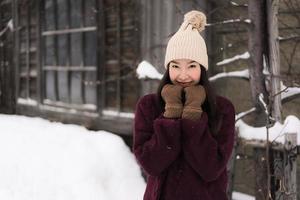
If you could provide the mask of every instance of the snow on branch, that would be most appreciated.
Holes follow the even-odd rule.
[[[259,99],[258,97],[259,101],[263,107],[264,110],[267,116],[269,116],[269,112],[267,106],[267,105],[264,100],[264,97],[262,93],[259,94]]]
[[[281,91],[284,91],[281,94],[281,100],[294,96],[300,94],[300,88],[298,87],[289,87],[285,86],[281,81]]]
[[[241,7],[248,7],[248,4],[239,4],[233,1],[230,1],[230,4],[234,6]]]
[[[244,78],[249,79],[249,70],[247,69],[239,71],[227,72],[219,73],[209,78],[210,81],[216,81],[218,79],[226,77],[233,77]]]
[[[300,35],[290,35],[292,36],[285,37],[281,37],[279,36],[278,38],[280,42],[282,42],[292,40],[299,40],[300,39]]]
[[[0,37],[4,35],[4,33],[8,30],[12,31],[13,29],[13,23],[12,19],[10,19],[7,24],[0,32]]]
[[[241,59],[246,59],[250,58],[250,55],[248,51],[242,54],[237,55],[231,58],[226,59],[217,63],[216,65],[219,66],[231,63]]]
[[[155,67],[153,65],[146,61],[142,61],[138,66],[136,70],[137,75],[139,79],[148,79],[146,78],[153,79],[158,79],[158,80],[162,79],[163,75],[157,71]]]
[[[0,33],[0,38],[3,34],[4,36],[4,34],[8,29],[7,25],[6,27],[1,30]]]
[[[240,119],[241,119],[247,115],[257,110],[256,109],[255,107],[252,108],[246,111],[240,113],[235,116],[235,120],[238,121]]]
[[[231,20],[220,21],[222,22],[211,23],[207,23],[206,27],[207,26],[211,26],[220,25],[229,24],[238,23],[251,24],[251,20],[249,19],[229,19]]]

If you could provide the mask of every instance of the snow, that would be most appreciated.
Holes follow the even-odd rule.
[[[231,58],[226,59],[217,63],[216,65],[219,66],[227,64],[235,61],[241,59],[247,59],[251,56],[250,55],[248,51],[242,54],[238,55],[237,55]]]
[[[281,91],[283,91],[282,93],[281,94],[281,99],[283,99],[296,95],[300,94],[300,88],[298,87],[290,87],[286,88],[286,87],[282,82],[281,80],[280,84],[281,82]],[[284,91],[282,90],[286,90]]]
[[[237,2],[231,1],[230,0],[231,5],[236,6],[242,6],[247,7],[248,5],[249,4],[245,4],[241,5],[236,3]]]
[[[221,22],[211,23],[207,23],[206,26],[220,25],[223,24],[236,23],[243,22],[248,24],[252,22],[251,21],[250,19],[229,19],[231,20],[226,20]],[[246,6],[245,3],[244,6]]]
[[[133,155],[120,137],[111,133],[104,131],[90,131],[78,125],[67,125],[60,123],[52,122],[39,118],[33,118],[21,116],[0,114],[0,125],[1,129],[0,136],[0,199],[11,200],[94,200],[141,200],[145,189],[145,182],[141,175],[140,170]]]
[[[270,73],[267,66],[266,61],[266,56],[264,53],[263,58],[263,74],[266,75],[270,75]]]
[[[290,35],[285,37],[278,36],[278,38],[277,36],[278,40],[282,41],[287,40],[295,39],[299,38],[299,35],[295,34]]]
[[[286,133],[296,133],[297,135],[297,144],[300,145],[300,121],[296,116],[290,115],[285,118],[283,125],[282,123],[276,122],[273,127],[272,126],[269,130],[269,141],[273,142],[274,141],[281,143],[284,143],[284,137]],[[236,127],[238,127],[240,136],[241,137],[245,139],[252,140],[266,140],[267,132],[266,127],[253,127],[246,124],[243,120],[239,119],[236,123]]]
[[[214,81],[220,78],[229,77],[242,77],[248,79],[249,79],[249,70],[247,69],[239,71],[227,72],[219,73],[209,78],[210,81]]]
[[[13,20],[11,18],[7,24],[7,26],[12,32],[13,30]]]
[[[137,75],[139,79],[144,79],[148,78],[153,79],[158,79],[158,80],[162,79],[163,75],[157,71],[155,67],[153,65],[146,61],[142,61],[138,66],[136,70]]]
[[[236,115],[235,119],[238,120],[238,119],[243,117],[248,114],[255,111],[257,109],[254,107],[246,111],[240,113]]]
[[[28,105],[35,106],[39,103],[36,101],[36,100],[28,98],[18,98],[17,101],[18,104]]]
[[[99,117],[99,114],[95,112],[87,111],[82,111],[70,108],[54,107],[56,106],[46,105],[39,105],[39,109],[42,110],[44,110],[49,111],[62,113],[66,114],[66,113],[71,114],[75,114],[91,117],[95,117],[93,118]]]
[[[231,4],[235,6],[236,6],[240,5],[236,3],[237,2],[230,1]]]
[[[110,110],[104,110],[102,111],[103,115],[110,116],[119,117],[130,118],[134,118],[134,113],[125,112],[121,112]]]
[[[243,21],[249,24],[251,23],[251,20],[250,19],[246,19]]]
[[[48,99],[45,99],[44,102],[45,104],[39,104],[36,100],[29,98],[18,98],[17,101],[18,104],[30,106],[38,106],[40,110],[50,111],[54,112],[58,112],[66,114],[66,113],[73,114],[77,114],[86,116],[91,117],[99,117],[99,115],[96,111],[96,105],[92,104],[83,104],[83,107],[81,104],[80,107],[82,109],[89,109],[89,111],[85,110],[77,110],[73,108],[62,107],[70,105],[65,103],[57,101],[52,101]],[[58,105],[63,106],[61,107],[55,106],[52,105]],[[48,104],[51,104],[49,105],[45,105]]]
[[[120,137],[114,134],[104,131],[90,131],[81,126],[48,121],[40,118],[36,118],[14,115],[6,115],[0,114],[0,125],[1,129],[0,136],[0,199],[11,200],[83,200],[142,200],[146,186],[145,182],[141,175],[141,171],[133,155]],[[285,131],[300,131],[300,120],[293,116],[289,116],[286,120],[284,125],[277,123],[271,131],[271,135],[275,136],[272,132]],[[256,134],[256,138],[262,138],[265,134],[264,128],[255,128],[248,126],[239,119],[237,123],[244,137],[253,138]],[[255,200],[253,196],[234,191],[232,196],[234,200]]]
[[[259,95],[259,99],[258,97],[260,103],[262,104],[266,115],[269,116],[269,112],[267,106],[267,105],[264,100],[264,97],[262,93],[260,93]]]
[[[0,38],[3,34],[4,36],[4,33],[8,30],[13,31],[13,23],[12,19],[10,19],[7,24],[0,32]]]
[[[233,200],[255,200],[255,198],[256,197],[252,196],[238,192],[233,192],[232,197]]]
[[[45,99],[44,98],[43,103],[50,105],[55,105],[55,107],[57,106],[62,107],[66,107],[70,105],[73,105],[71,104],[70,104],[60,101],[54,101],[49,99]],[[93,110],[95,111],[97,108],[98,107],[94,104],[73,104],[74,107],[76,107],[80,109]],[[76,110],[75,108],[74,110]]]

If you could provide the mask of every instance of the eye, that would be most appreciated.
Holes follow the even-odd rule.
[[[179,66],[177,65],[171,65],[172,68],[179,68]]]
[[[193,64],[188,67],[192,68],[194,68],[198,67],[194,64]]]

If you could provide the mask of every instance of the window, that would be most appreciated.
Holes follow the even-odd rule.
[[[138,30],[137,20],[138,14],[138,0],[104,0],[105,30],[105,65],[103,74],[105,81],[102,88],[104,92],[103,99],[105,109],[128,112],[133,111],[139,94],[139,82],[135,76],[135,69],[139,51],[139,39],[137,34]]]
[[[17,60],[18,72],[19,78],[17,84],[18,97],[37,100],[37,24],[36,1],[21,1],[17,4],[16,13],[16,17],[17,35],[16,41],[17,49]]]
[[[23,1],[16,1],[17,31],[16,35],[18,76],[18,97],[37,101],[41,104],[78,110],[97,112],[104,110],[111,110],[119,112],[132,112],[139,95],[139,82],[135,75],[135,70],[139,53],[139,43],[137,18],[138,0],[44,0],[40,1],[34,0],[25,0]]]
[[[8,0],[6,1],[0,1],[0,113],[13,113],[14,103],[15,102],[14,95],[15,90],[14,89],[14,73],[13,66],[12,62],[14,57],[13,54],[13,35],[11,30],[13,21],[12,18],[12,2]]]
[[[95,0],[45,0],[43,6],[44,10],[43,14],[42,38],[43,52],[42,56],[43,96],[43,103],[53,105],[85,110],[89,109],[93,110],[97,110],[97,89],[96,84],[85,84],[88,82],[96,83],[98,70],[97,69],[97,37],[96,14],[97,10]]]

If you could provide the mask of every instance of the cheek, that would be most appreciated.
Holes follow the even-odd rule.
[[[175,80],[177,76],[177,73],[173,70],[171,70],[170,69],[169,74],[171,81]]]
[[[199,81],[201,76],[200,72],[201,74],[201,71],[199,70],[195,70],[192,74],[192,79],[196,81]]]

